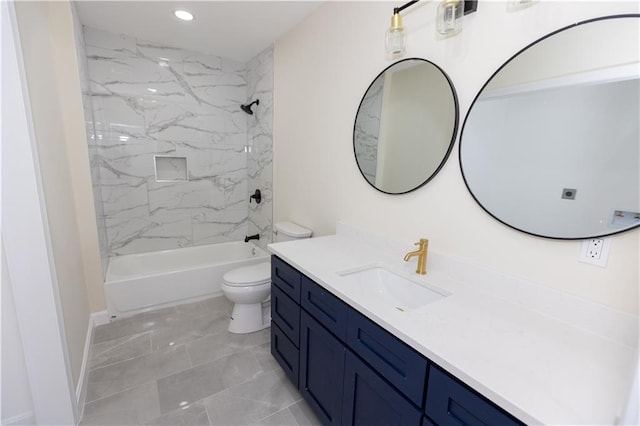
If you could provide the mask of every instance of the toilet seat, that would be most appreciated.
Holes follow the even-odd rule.
[[[234,287],[245,287],[261,285],[270,282],[271,268],[270,262],[263,262],[258,264],[248,266],[235,269],[224,274],[223,276],[223,280],[226,285]]]

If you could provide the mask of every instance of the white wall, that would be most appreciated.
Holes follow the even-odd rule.
[[[638,230],[614,236],[607,269],[578,263],[581,242],[541,239],[515,231],[494,220],[475,203],[464,185],[455,152],[436,178],[426,186],[407,195],[393,196],[383,194],[370,187],[362,177],[355,163],[352,143],[353,121],[362,95],[376,75],[392,62],[384,53],[384,34],[396,2],[328,2],[293,31],[277,42],[275,48],[274,221],[289,219],[313,229],[315,235],[333,234],[338,219],[407,242],[407,250],[420,237],[429,238],[432,250],[484,265],[511,275],[533,280],[543,285],[584,297],[627,312],[638,313],[638,264],[640,239]],[[466,17],[462,33],[450,39],[440,39],[435,30],[436,2],[421,2],[406,11],[403,21],[408,32],[407,57],[424,57],[441,66],[453,81],[459,97],[461,123],[477,92],[498,67],[523,47],[550,32],[581,20],[612,14],[638,12],[638,2],[541,2],[525,10],[509,13],[504,2],[480,2],[476,13]]]
[[[0,370],[2,379],[1,386],[0,422],[4,425],[17,422],[33,423],[33,409],[23,347],[18,325],[12,289],[4,248],[2,245],[1,252],[1,290],[2,294],[1,303],[1,363]]]
[[[79,382],[90,313],[87,291],[87,286],[101,291],[102,278],[86,145],[80,87],[74,44],[71,10],[69,2],[15,2],[16,13],[40,164],[41,174],[62,311],[69,358],[74,386]]]

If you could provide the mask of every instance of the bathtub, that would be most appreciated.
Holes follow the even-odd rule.
[[[155,309],[222,295],[222,278],[225,273],[238,267],[257,263],[269,260],[269,254],[251,242],[229,242],[223,243],[144,253],[110,257],[105,282],[105,294],[109,318],[120,318]]]

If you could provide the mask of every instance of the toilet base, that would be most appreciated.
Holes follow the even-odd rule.
[[[239,334],[245,334],[257,331],[270,327],[270,301],[265,301],[265,302],[254,304],[235,304],[231,315],[228,330],[230,333]]]

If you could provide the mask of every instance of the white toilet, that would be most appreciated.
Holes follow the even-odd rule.
[[[224,295],[234,303],[228,330],[232,333],[241,334],[254,332],[270,326],[270,285],[271,265],[268,261],[257,264],[235,269],[224,274],[222,288]],[[311,230],[291,222],[280,222],[275,224],[275,242],[281,242],[308,238],[313,234]]]

